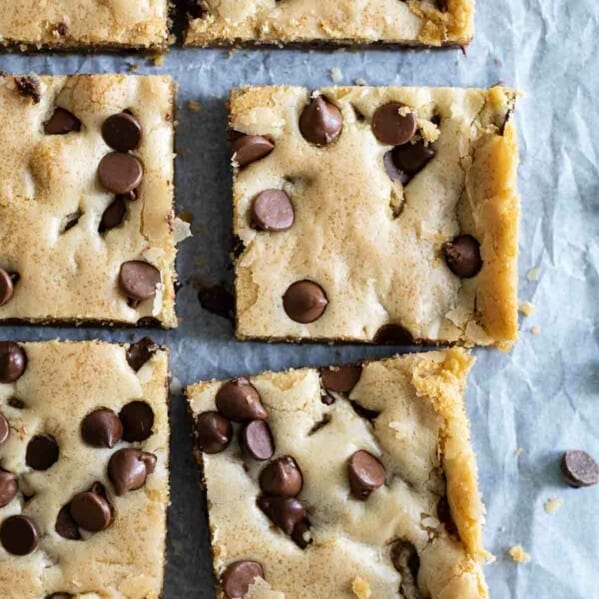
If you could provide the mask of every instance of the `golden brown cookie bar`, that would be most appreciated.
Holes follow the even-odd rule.
[[[0,342],[0,584],[3,599],[35,599],[52,596],[158,598],[162,590],[166,528],[166,509],[169,501],[168,468],[169,431],[167,405],[168,352],[146,338],[130,346],[96,342],[58,342],[32,343]]]
[[[145,49],[166,48],[169,42],[169,2],[165,0],[151,0],[133,2],[126,0],[74,0],[48,1],[41,3],[37,0],[11,0],[3,2],[0,14],[0,45],[12,46],[17,44],[23,48],[82,49],[99,49],[136,48]]]
[[[240,339],[316,340],[391,343],[454,343],[490,345],[508,349],[517,337],[517,264],[519,201],[516,190],[518,153],[515,128],[511,116],[515,100],[514,91],[497,86],[490,89],[334,87],[311,93],[306,88],[282,86],[235,89],[230,97],[230,124],[233,138],[235,251],[237,334]]]
[[[44,77],[30,75],[0,77],[0,113],[5,124],[0,131],[0,319],[44,323],[59,321],[158,325],[168,328],[178,326],[175,313],[176,241],[182,238],[179,221],[174,218],[174,82],[167,76],[88,75]]]
[[[380,598],[387,597],[464,599],[488,597],[481,564],[488,556],[480,543],[484,512],[477,486],[476,460],[469,441],[469,425],[462,400],[467,375],[473,360],[465,350],[457,349],[398,357],[351,366],[271,372],[230,381],[201,382],[186,389],[194,424],[195,451],[205,484],[219,599],[238,597],[249,599]]]
[[[395,44],[415,46],[467,45],[472,39],[474,23],[474,0],[344,0],[340,2],[323,2],[316,0],[202,0],[194,0],[185,42],[192,46],[229,45],[237,43],[264,44],[310,43],[316,44],[361,45]]]

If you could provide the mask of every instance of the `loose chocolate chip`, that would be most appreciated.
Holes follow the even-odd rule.
[[[37,435],[32,438],[27,445],[26,454],[26,464],[34,470],[43,471],[47,470],[58,460],[59,454],[59,447],[54,437],[47,435]]]
[[[283,297],[283,304],[286,314],[294,321],[305,324],[313,322],[322,316],[325,311],[328,304],[328,299],[322,287],[316,283],[308,280],[302,280],[294,283],[288,288]]]
[[[337,107],[322,96],[318,96],[311,101],[303,111],[300,117],[299,124],[300,130],[304,138],[309,142],[319,146],[329,145],[335,141],[339,136],[343,127],[343,117],[341,112]]]
[[[386,474],[385,469],[380,460],[370,453],[364,450],[357,450],[350,458],[348,462],[348,476],[352,495],[356,498],[362,500],[366,500],[372,492],[382,486],[385,482]]]
[[[121,496],[130,491],[141,488],[146,482],[147,475],[153,472],[156,464],[156,455],[133,448],[125,448],[117,451],[111,456],[108,465],[108,474],[117,495]]]
[[[137,342],[130,345],[126,352],[126,359],[130,367],[137,372],[154,354],[157,350],[158,346],[151,338],[146,336],[141,339]]]
[[[362,365],[344,365],[344,366],[324,368],[320,369],[320,373],[323,385],[327,391],[331,391],[341,393],[349,393],[357,383],[360,378],[362,371]]]
[[[407,599],[423,599],[423,596],[418,587],[418,574],[420,566],[420,560],[417,551],[413,544],[408,541],[400,540],[394,543],[391,548],[391,560],[395,568],[401,575],[400,589],[401,595]]]
[[[32,99],[35,104],[39,103],[41,98],[41,92],[40,83],[38,79],[32,76],[25,76],[21,77],[17,77],[15,81],[19,94],[24,97],[28,97]]]
[[[120,152],[126,152],[138,148],[142,137],[142,129],[138,120],[130,112],[121,112],[113,115],[107,118],[102,125],[102,136],[107,145]]]
[[[27,356],[24,350],[16,343],[9,341],[2,341],[0,344],[0,383],[13,383],[21,377],[25,371],[27,366]]]
[[[87,491],[78,494],[73,497],[70,506],[71,517],[80,528],[92,532],[98,532],[107,528],[112,521],[112,511],[109,503],[101,494],[91,491]]]
[[[122,195],[117,195],[113,201],[105,210],[101,218],[98,230],[101,234],[118,226],[123,222],[126,212],[126,204]]]
[[[242,422],[259,419],[264,421],[268,416],[267,412],[261,402],[260,395],[253,385],[245,378],[241,377],[232,380],[222,385],[216,395],[215,400],[217,408],[225,417],[236,422]]]
[[[263,158],[269,154],[274,149],[274,145],[271,141],[264,137],[259,135],[245,135],[236,139],[232,142],[233,156],[233,160],[241,167],[245,166]]]
[[[264,572],[261,564],[255,561],[247,560],[239,560],[228,565],[221,577],[221,582],[223,590],[228,599],[239,599],[245,597],[250,587],[256,578],[264,578]]]
[[[207,284],[200,285],[198,292],[198,297],[201,307],[205,310],[212,313],[227,319],[233,322],[235,318],[235,299],[231,290],[224,284]]]
[[[98,166],[98,174],[100,182],[107,191],[117,194],[125,194],[135,189],[141,183],[143,176],[143,169],[140,161],[136,158],[128,154],[117,152],[111,152],[103,157]]]
[[[580,450],[569,450],[565,452],[561,462],[561,470],[567,484],[575,488],[591,486],[599,483],[599,465],[587,452]]]
[[[266,460],[271,458],[274,453],[274,443],[270,429],[267,423],[263,420],[254,420],[246,425],[241,432],[240,439],[242,448],[253,458],[259,460]]]
[[[14,291],[14,285],[13,280],[11,276],[8,272],[1,268],[0,269],[0,306],[7,304],[11,299],[13,295]]]
[[[0,530],[0,540],[6,551],[12,554],[21,556],[26,555],[34,551],[37,547],[39,543],[39,532],[33,520],[26,516],[20,515],[15,515],[9,517],[3,521]]]
[[[0,469],[0,508],[6,506],[16,496],[18,489],[17,476],[13,473]]]
[[[10,427],[8,421],[4,415],[0,411],[0,446],[7,442],[10,433]]]
[[[227,448],[232,439],[233,433],[233,428],[229,420],[215,411],[205,411],[196,417],[194,430],[196,442],[199,449],[204,452],[210,454],[215,454],[220,452]]]
[[[119,275],[119,284],[124,293],[132,300],[137,301],[141,301],[152,298],[156,295],[157,288],[161,281],[160,271],[152,265],[143,261],[136,260],[126,262],[122,264]]]
[[[294,220],[294,208],[288,195],[285,191],[276,189],[269,189],[261,192],[253,199],[250,210],[250,220],[252,228],[261,231],[275,231],[275,232],[288,230],[293,224]]]
[[[299,494],[303,486],[303,475],[296,461],[290,456],[283,456],[273,461],[264,468],[260,474],[259,479],[260,488],[265,494],[270,496],[293,497]]]
[[[130,442],[138,442],[147,439],[152,433],[152,428],[154,424],[154,414],[152,409],[146,402],[137,400],[128,403],[120,411],[119,415],[123,428],[123,440]]]
[[[396,147],[392,151],[392,160],[395,166],[400,173],[401,182],[404,186],[429,163],[435,157],[435,152],[433,148],[427,145],[422,140],[413,144],[409,143]]]
[[[378,344],[385,345],[410,345],[416,343],[411,333],[401,325],[397,324],[388,324],[380,327],[375,334],[373,341]]]
[[[396,146],[404,144],[410,141],[416,133],[417,129],[417,122],[415,116],[404,104],[397,102],[389,102],[376,110],[373,116],[372,123],[372,129],[376,138],[383,144]]]
[[[81,435],[85,442],[94,447],[106,447],[111,448],[122,439],[123,429],[120,419],[112,410],[105,408],[99,408],[88,414],[81,422]]]
[[[81,129],[81,123],[79,119],[70,112],[62,108],[58,107],[55,110],[52,116],[46,121],[43,124],[44,133],[48,135],[64,135],[73,132],[79,132]]]
[[[458,535],[457,527],[453,519],[447,497],[445,495],[440,497],[437,503],[436,509],[438,518],[441,523],[444,524],[447,533],[456,536]]]
[[[61,508],[57,516],[55,524],[55,532],[62,537],[71,540],[80,540],[81,536],[79,529],[75,521],[73,520],[70,509],[70,503]]]
[[[454,239],[443,244],[442,249],[447,265],[452,272],[459,277],[464,278],[471,278],[477,275],[481,269],[483,264],[480,252],[480,246],[477,240],[473,236],[465,234],[457,236]]]
[[[296,525],[305,519],[306,513],[303,504],[297,499],[293,497],[276,497],[260,496],[257,501],[258,507],[267,515],[269,519],[287,535],[291,535]]]

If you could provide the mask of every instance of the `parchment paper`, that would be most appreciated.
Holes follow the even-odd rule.
[[[190,428],[180,387],[196,380],[307,365],[315,365],[393,354],[394,348],[275,345],[235,342],[229,321],[201,310],[193,282],[231,280],[228,253],[231,212],[225,101],[229,88],[243,84],[302,84],[313,87],[332,84],[331,69],[341,69],[340,85],[362,80],[370,84],[487,86],[501,80],[528,93],[516,110],[521,149],[520,186],[523,207],[520,249],[520,299],[534,303],[535,314],[522,320],[521,340],[510,354],[481,350],[470,380],[467,402],[480,471],[480,482],[488,512],[485,541],[498,560],[485,569],[493,598],[582,599],[599,598],[599,487],[577,490],[564,486],[558,470],[562,450],[582,447],[599,459],[599,107],[599,4],[594,0],[507,0],[496,2],[478,1],[476,38],[464,56],[459,50],[343,52],[172,50],[161,67],[138,55],[122,56],[76,55],[0,56],[0,70],[47,73],[128,72],[134,63],[141,73],[170,73],[179,81],[179,114],[177,176],[177,208],[192,213],[194,238],[183,243],[177,267],[184,286],[177,297],[182,326],[175,332],[151,332],[154,338],[171,346],[174,395],[171,401],[172,448],[171,457],[172,505],[170,509],[166,599],[214,597],[207,531],[190,440]],[[142,336],[141,331],[80,329],[1,328],[1,339],[106,339],[126,341]],[[515,565],[505,551],[518,542],[532,555],[529,564]],[[543,505],[550,496],[565,500],[563,507],[550,516]],[[202,109],[197,114],[186,107],[189,100],[199,101]]]

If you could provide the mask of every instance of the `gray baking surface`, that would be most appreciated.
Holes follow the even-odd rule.
[[[340,68],[342,85],[362,80],[373,85],[489,86],[500,80],[527,93],[516,110],[521,150],[520,187],[522,206],[519,297],[536,305],[533,316],[521,319],[521,339],[510,355],[491,350],[476,350],[477,359],[466,397],[480,472],[480,484],[487,507],[486,544],[498,560],[485,569],[493,598],[586,599],[599,597],[599,487],[576,490],[564,486],[558,469],[562,450],[582,447],[599,458],[599,113],[599,4],[594,0],[506,0],[498,3],[479,1],[475,41],[466,51],[366,51],[236,50],[172,50],[160,67],[140,55],[0,55],[0,69],[11,72],[66,73],[130,72],[133,63],[140,73],[169,73],[178,80],[177,209],[193,214],[193,238],[182,243],[177,267],[184,286],[178,296],[179,330],[150,334],[170,347],[174,382],[171,403],[172,448],[171,459],[172,505],[169,512],[168,560],[165,599],[214,597],[208,537],[197,472],[191,453],[190,424],[179,388],[196,380],[254,373],[264,370],[341,362],[392,354],[397,349],[385,347],[265,344],[234,341],[231,323],[200,308],[194,282],[231,280],[228,250],[231,217],[229,151],[226,141],[226,99],[229,88],[245,84],[300,84],[315,87],[332,84],[331,69]],[[127,341],[141,337],[143,331],[22,327],[0,329],[1,339],[104,339]],[[531,562],[518,566],[505,553],[513,544],[522,544],[531,555]],[[555,514],[545,513],[544,502],[552,496],[565,501]],[[199,113],[187,109],[190,99],[201,103]],[[538,281],[528,275],[531,269],[538,269]]]

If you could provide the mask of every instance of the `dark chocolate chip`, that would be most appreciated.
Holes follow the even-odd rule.
[[[6,506],[16,496],[18,489],[17,476],[13,473],[0,468],[0,508]]]
[[[108,465],[108,474],[117,495],[121,496],[126,494],[127,492],[141,488],[146,482],[147,475],[154,471],[156,463],[156,455],[133,448],[125,448],[117,451],[111,456]]]
[[[65,233],[77,225],[82,215],[83,214],[79,211],[72,213],[67,215],[64,219],[61,233]]]
[[[158,346],[151,338],[146,336],[141,339],[137,342],[130,345],[126,352],[126,359],[130,367],[137,372],[154,354],[157,350]]]
[[[81,123],[79,119],[70,112],[58,106],[51,117],[46,121],[43,124],[44,133],[48,135],[64,135],[73,132],[79,132],[81,129]]]
[[[251,227],[260,231],[284,231],[289,229],[293,225],[294,219],[294,209],[290,198],[285,191],[276,189],[269,189],[261,192],[253,199],[250,210],[250,219]]]
[[[297,499],[293,497],[276,497],[260,496],[257,501],[258,507],[267,515],[269,519],[287,535],[291,535],[296,525],[305,519],[306,513],[303,504]]]
[[[395,182],[399,181],[402,185],[406,185],[410,178],[404,173],[399,170],[395,164],[393,158],[393,150],[389,150],[384,154],[383,158],[383,162],[385,170],[391,181]]]
[[[236,139],[232,142],[233,156],[233,160],[241,167],[245,166],[263,158],[269,154],[274,149],[274,145],[271,141],[264,137],[259,135],[245,135]]]
[[[135,189],[141,183],[143,176],[143,169],[140,161],[135,157],[128,154],[117,152],[111,152],[103,157],[98,166],[98,174],[100,182],[107,191],[117,194],[125,194]]]
[[[416,343],[411,333],[401,325],[397,324],[388,324],[380,327],[375,334],[373,341],[378,344],[383,345],[410,345]]]
[[[242,239],[238,236],[234,234],[232,241],[232,251],[234,258],[238,258],[242,255],[246,248],[244,243]]]
[[[292,539],[301,549],[305,549],[312,542],[312,538],[307,534],[310,529],[310,521],[306,518],[296,524],[291,534]]]
[[[394,165],[400,174],[400,180],[404,186],[429,163],[435,157],[435,152],[433,148],[428,145],[423,141],[419,141],[413,144],[409,143],[394,148],[391,152],[392,160]]]
[[[233,433],[233,428],[230,421],[216,411],[207,411],[200,414],[196,417],[194,431],[196,443],[199,449],[204,452],[210,454],[215,454],[220,452],[227,448],[232,439]]]
[[[157,288],[161,281],[160,271],[157,268],[145,261],[134,260],[123,263],[120,270],[119,277],[119,283],[122,290],[131,300],[137,301],[141,301],[152,298],[156,295]]]
[[[140,318],[135,325],[140,328],[160,328],[161,324],[159,320],[155,318],[150,316]]]
[[[25,371],[27,366],[27,356],[23,348],[16,343],[9,341],[0,341],[0,383],[13,383],[21,377]]]
[[[591,486],[599,483],[599,465],[587,452],[580,450],[569,450],[564,453],[561,463],[561,470],[567,484],[575,488]]]
[[[260,489],[268,496],[293,497],[299,494],[303,486],[303,475],[296,461],[290,456],[283,456],[269,463],[261,472],[259,478]]]
[[[240,444],[245,451],[253,458],[259,460],[266,460],[271,458],[274,453],[274,443],[269,425],[263,420],[254,420],[245,425],[240,434]]]
[[[102,136],[107,145],[120,152],[127,152],[135,149],[139,147],[142,137],[142,129],[138,120],[129,112],[122,112],[114,114],[106,119],[102,126]]]
[[[14,291],[14,284],[12,276],[8,272],[1,268],[0,269],[0,306],[7,304],[11,299],[13,295]]]
[[[199,287],[198,296],[200,304],[204,310],[234,322],[235,314],[235,299],[230,289],[224,284],[204,284]]]
[[[8,440],[10,433],[10,427],[8,421],[2,412],[0,412],[0,446],[4,444]]]
[[[123,429],[120,419],[112,410],[105,408],[99,408],[85,416],[81,423],[81,435],[85,442],[94,447],[106,447],[111,448],[122,439]]]
[[[345,365],[343,366],[324,368],[320,369],[320,373],[323,385],[327,391],[332,391],[340,393],[350,393],[359,380],[362,372],[362,365]]]
[[[352,455],[348,461],[348,475],[351,491],[353,496],[358,499],[363,500],[367,499],[372,492],[382,486],[385,482],[386,474],[384,466],[377,457],[364,450],[358,450]]]
[[[25,402],[22,401],[22,400],[15,397],[11,397],[8,401],[8,405],[16,409],[23,409],[26,407]]]
[[[55,524],[55,532],[62,537],[69,540],[80,540],[81,536],[79,529],[76,523],[73,519],[70,510],[70,503],[61,508],[57,516]]]
[[[261,402],[260,395],[253,385],[245,378],[241,377],[232,380],[222,385],[216,395],[215,401],[218,410],[227,418],[236,422],[242,422],[259,419],[264,420],[267,418],[268,414]]]
[[[343,117],[341,112],[337,107],[322,96],[317,96],[306,107],[303,111],[300,117],[299,124],[300,130],[304,138],[309,142],[319,146],[329,145],[335,141],[339,136],[343,127]]]
[[[334,396],[327,393],[321,395],[321,400],[323,404],[327,405],[331,405],[335,403],[335,398]]]
[[[100,494],[92,491],[85,491],[74,496],[70,504],[70,513],[72,518],[79,527],[90,532],[98,532],[107,528],[112,523],[112,512],[111,507],[106,498]]]
[[[33,520],[27,516],[19,515],[13,515],[4,520],[0,528],[0,541],[7,552],[12,554],[21,556],[26,555],[34,551],[37,547],[39,543],[39,532]]]
[[[34,470],[43,471],[48,470],[58,460],[59,454],[59,448],[55,438],[49,435],[36,435],[28,443],[26,451],[26,464]]]
[[[457,527],[455,523],[451,514],[450,506],[448,501],[447,496],[443,495],[439,499],[436,506],[437,516],[440,522],[444,525],[446,530],[448,534],[456,536],[458,535]]]
[[[257,577],[264,579],[264,572],[261,564],[255,561],[247,560],[241,560],[229,564],[221,576],[221,583],[223,591],[228,599],[239,599],[245,597],[250,587]]]
[[[146,402],[137,400],[127,403],[121,410],[119,415],[123,428],[123,440],[130,442],[137,442],[146,440],[152,433],[152,428],[154,424],[154,414],[152,408]]]
[[[24,97],[28,97],[32,99],[35,104],[39,103],[41,99],[41,89],[39,80],[35,77],[31,76],[15,77],[15,81],[19,94]]]
[[[305,324],[313,322],[321,317],[325,311],[328,304],[328,299],[322,287],[316,283],[308,280],[302,280],[294,283],[287,289],[283,297],[283,306],[287,315],[294,321]]]
[[[358,416],[372,422],[380,415],[380,412],[378,411],[366,408],[360,404],[356,401],[350,400],[350,404],[353,409]]]
[[[479,243],[473,236],[465,234],[457,236],[452,241],[444,242],[442,249],[447,265],[454,274],[461,278],[471,278],[477,275],[481,269],[483,264],[480,252],[480,247]]]
[[[109,204],[102,215],[98,230],[101,234],[120,225],[123,221],[126,214],[126,203],[122,195],[117,195],[111,204]]]
[[[375,136],[381,143],[388,145],[396,146],[404,144],[410,141],[416,133],[417,129],[417,122],[414,113],[410,111],[403,114],[406,107],[404,104],[397,102],[389,102],[376,110],[373,116],[372,123],[372,129]]]
[[[420,591],[418,587],[418,574],[420,567],[420,560],[416,549],[414,545],[408,541],[402,540],[397,540],[391,547],[391,560],[395,568],[401,575],[400,589],[401,595],[407,599],[423,599],[424,595]]]

